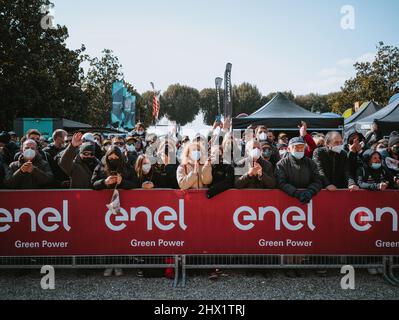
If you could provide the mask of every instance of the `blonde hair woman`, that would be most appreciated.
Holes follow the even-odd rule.
[[[207,153],[205,148],[202,143],[198,142],[192,142],[184,148],[182,156],[181,163],[177,170],[177,179],[180,189],[184,190],[193,189],[198,189],[207,188],[212,182],[212,171],[211,160],[207,158]]]

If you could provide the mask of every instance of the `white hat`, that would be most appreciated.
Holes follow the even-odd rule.
[[[85,133],[82,137],[82,141],[85,142],[89,142],[94,143],[96,142],[92,133]]]

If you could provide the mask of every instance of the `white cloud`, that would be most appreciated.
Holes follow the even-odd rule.
[[[323,68],[318,74],[318,78],[314,81],[308,82],[305,86],[305,91],[322,93],[323,94],[339,90],[344,85],[345,81],[349,79],[355,75],[355,70],[353,66],[357,62],[370,62],[374,61],[375,57],[375,53],[368,52],[356,58],[343,58],[337,61],[334,66],[330,67]]]

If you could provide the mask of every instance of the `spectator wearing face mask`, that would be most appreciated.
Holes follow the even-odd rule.
[[[184,190],[193,189],[198,189],[207,188],[212,182],[212,172],[211,159],[206,157],[207,152],[204,146],[204,143],[196,141],[186,146],[183,152],[182,157],[182,161],[180,165],[177,170],[177,178],[180,189]]]
[[[28,133],[23,138],[21,142],[23,143],[25,141],[29,139],[35,141],[37,145],[37,150],[40,155],[45,161],[50,162],[49,159],[50,155],[43,151],[40,140],[41,138],[41,134],[38,130],[34,129],[30,129],[26,132]],[[14,161],[18,161],[22,152],[21,151],[17,153],[16,153],[14,157]]]
[[[95,156],[95,148],[93,144],[89,142],[83,143],[82,140],[82,133],[76,133],[73,137],[71,143],[63,153],[60,160],[59,164],[62,170],[70,177],[72,189],[91,189],[92,185],[91,181],[94,170],[100,162]]]
[[[117,188],[127,190],[137,188],[138,184],[136,175],[133,170],[129,170],[127,166],[123,155],[119,148],[113,146],[108,150],[106,154],[104,163],[100,163],[96,168],[93,173],[92,180],[93,190],[113,189]]]
[[[276,171],[277,182],[280,189],[290,196],[298,199],[302,203],[309,203],[314,196],[322,189],[322,182],[318,172],[316,163],[311,159],[305,157],[305,142],[301,136],[290,140],[289,145],[289,154],[277,164]]]
[[[132,137],[127,137],[126,140],[126,153],[127,161],[128,165],[132,168],[135,168],[135,166],[138,156],[139,156],[136,150],[135,143],[136,145],[136,138]]]
[[[49,188],[53,183],[53,175],[49,164],[40,155],[37,148],[37,143],[33,140],[28,139],[23,144],[22,149],[22,153],[19,158],[19,160],[10,164],[10,176],[5,182],[6,186],[11,189],[42,189]]]
[[[148,190],[155,189],[163,187],[163,183],[162,178],[158,171],[154,167],[151,163],[149,157],[143,154],[138,157],[135,168],[136,173],[138,181],[138,187],[144,189]]]
[[[82,142],[85,143],[90,143],[94,146],[95,152],[95,154],[94,152],[96,158],[101,161],[104,155],[103,151],[102,150],[101,145],[98,144],[97,141],[92,133],[85,133],[82,137]]]
[[[248,157],[241,161],[238,166],[244,167],[245,174],[235,180],[235,185],[237,189],[272,189],[276,187],[276,181],[274,176],[274,172],[272,164],[267,160],[262,157],[261,145],[258,141],[254,140],[247,143],[247,151]]]
[[[386,151],[386,155],[384,161],[387,168],[396,181],[399,180],[399,135],[397,132],[393,132],[390,136],[388,143],[388,147]]]
[[[136,137],[144,141],[145,141],[146,137],[146,133],[145,126],[141,123],[140,122],[136,124],[135,129],[131,134],[131,136]]]
[[[318,148],[314,151],[314,155],[313,159],[317,166],[318,171],[323,183],[323,187],[330,191],[335,191],[338,189],[348,189],[352,191],[357,191],[359,188],[354,180],[350,177],[349,170],[348,156],[344,149],[342,135],[338,132],[329,132],[326,136],[326,147]]]
[[[397,181],[394,182],[393,176],[389,172],[383,165],[382,157],[378,151],[367,150],[363,155],[364,160],[362,167],[358,169],[357,174],[358,180],[358,184],[361,189],[376,191],[383,191],[387,189],[395,189],[399,188],[399,182]]]
[[[255,131],[255,135],[258,142],[262,144],[263,143],[267,143],[270,147],[271,155],[268,161],[270,161],[274,167],[280,159],[280,155],[274,141],[274,133],[266,128],[265,126],[258,126],[256,130]]]
[[[265,160],[269,161],[272,165],[274,169],[275,167],[275,166],[280,159],[281,159],[280,154],[277,148],[272,145],[269,141],[264,141],[266,142],[261,143],[261,150],[262,154],[261,157]]]

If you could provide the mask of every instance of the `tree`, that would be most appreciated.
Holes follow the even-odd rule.
[[[41,20],[47,14],[42,12],[43,6],[52,4],[47,0],[2,0],[0,11],[0,105],[1,109],[0,118],[0,127],[4,129],[11,129],[14,117],[64,117],[83,122],[87,107],[87,98],[81,88],[82,79],[84,74],[80,66],[82,54],[85,50],[84,46],[74,51],[67,48],[65,42],[68,37],[68,29],[64,26],[58,26],[54,29],[50,28],[46,30],[41,27]]]
[[[200,101],[201,111],[203,112],[204,116],[204,122],[208,125],[213,125],[218,115],[217,93],[216,89],[210,88],[205,88],[207,89],[203,89],[200,93]],[[223,114],[223,98],[224,90],[220,90],[220,98],[221,110]]]
[[[100,59],[96,58],[87,58],[90,63],[90,67],[84,82],[84,86],[85,92],[89,98],[89,102],[87,118],[90,124],[97,127],[104,127],[108,125],[110,121],[110,116],[112,108],[112,86],[115,81],[122,81],[123,77],[122,66],[119,62],[118,58],[114,56],[112,50],[104,49],[102,52],[102,56]]]
[[[312,112],[319,112],[321,113],[330,112],[330,107],[328,103],[328,95],[323,95],[311,93],[312,94],[303,95],[299,95],[295,97],[294,101],[300,106]]]
[[[239,85],[234,85],[233,90],[233,106],[234,114],[237,115],[243,113],[250,114],[256,111],[262,104],[262,95],[256,86],[248,83],[243,83]]]
[[[381,41],[377,47],[377,53],[373,62],[359,62],[354,65],[356,72],[356,76],[346,81],[339,94],[335,96],[331,97],[330,101],[333,111],[341,113],[349,108],[352,108],[356,101],[363,102],[373,100],[382,105],[387,105],[391,96],[396,93],[395,88],[399,80],[399,48],[397,47],[386,45]]]
[[[200,95],[197,89],[182,85],[178,84],[170,85],[163,94],[161,98],[161,108],[166,116],[171,120],[182,126],[193,121],[200,110]]]

